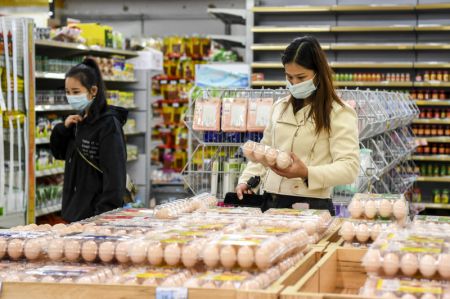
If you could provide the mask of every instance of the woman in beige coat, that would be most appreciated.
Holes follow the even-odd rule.
[[[330,198],[332,186],[354,183],[359,171],[359,147],[357,123],[357,116],[354,110],[339,99],[333,87],[332,78],[332,72],[327,62],[326,57],[317,40],[312,37],[303,37],[294,40],[286,49],[282,57],[288,86],[291,96],[278,101],[273,105],[271,113],[271,121],[264,132],[262,143],[284,151],[291,152],[293,163],[289,168],[282,170],[275,167],[267,168],[261,164],[249,162],[242,175],[236,188],[237,198],[242,199],[244,194],[254,193],[247,183],[253,177],[261,177],[261,187],[264,191],[263,202],[263,210],[270,208],[290,208],[296,203],[306,203],[313,209],[328,209],[334,216],[334,208]]]

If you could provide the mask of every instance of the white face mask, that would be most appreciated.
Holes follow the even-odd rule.
[[[292,96],[297,99],[305,99],[309,97],[317,88],[314,84],[313,82],[314,76],[313,78],[303,82],[293,85],[288,81],[287,82],[287,87],[289,90]]]
[[[75,110],[80,111],[84,110],[90,105],[91,101],[87,98],[87,94],[80,94],[78,95],[66,95],[67,99],[69,103]]]

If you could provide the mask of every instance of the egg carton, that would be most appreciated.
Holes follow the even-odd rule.
[[[188,199],[179,200],[165,204],[157,206],[154,210],[154,214],[157,219],[171,219],[176,218],[185,213],[191,213],[199,209],[212,207],[217,205],[217,198],[207,193],[204,193]]]
[[[23,231],[5,230],[0,232],[0,259],[8,258],[11,260],[27,259],[32,261],[41,259],[43,255],[47,243],[54,238],[54,235],[49,232],[35,231]]]
[[[177,268],[166,268],[144,267],[132,267],[127,269],[122,274],[114,276],[107,281],[107,284],[134,285],[139,285],[157,287],[178,287],[182,286],[185,282],[193,276],[194,272],[185,269]]]
[[[37,264],[29,263],[27,267],[22,267],[18,265],[13,266],[7,270],[0,272],[0,278],[2,281],[13,282],[27,282],[34,283],[38,282],[45,283],[68,283],[95,284],[104,283],[109,279],[120,273],[121,269],[117,267],[90,266],[79,264]]]
[[[359,294],[365,297],[374,297],[398,299],[450,299],[450,287],[446,284],[440,281],[417,279],[389,278],[377,276],[371,276],[366,281]]]
[[[252,162],[256,163],[260,163],[267,167],[276,167],[280,169],[286,169],[292,165],[293,161],[289,153],[282,151],[261,143],[257,143],[249,140],[242,146],[242,150],[245,157]]]
[[[300,261],[303,256],[304,255],[300,253],[286,259],[274,266],[264,271],[240,270],[236,269],[232,270],[220,270],[208,271],[204,273],[201,273],[186,281],[183,286],[188,288],[229,289],[240,289],[244,290],[259,289],[264,289],[268,287],[290,268]]]
[[[348,209],[352,219],[359,219],[363,218],[368,219],[382,218],[386,219],[395,219],[401,223],[406,224],[407,217],[409,212],[408,204],[402,196],[392,195],[370,194],[356,194],[350,203]]]
[[[440,277],[445,280],[450,280],[450,239],[438,238],[428,236],[412,235],[407,236],[407,240],[400,241],[395,239],[395,236],[382,242],[379,237],[377,241],[367,252],[363,259],[363,265],[368,273],[383,273],[388,276],[393,276],[400,272],[406,276],[412,277],[418,274],[426,278]]]
[[[311,221],[317,221],[316,232],[320,233],[324,232],[330,225],[334,219],[328,210],[303,209],[269,209],[263,214],[268,215],[272,215],[278,217],[282,221],[284,218],[287,222],[296,221],[300,221],[304,222]]]
[[[221,207],[217,206],[215,207],[203,208],[198,210],[193,213],[194,217],[198,217],[198,214],[215,216],[213,215],[236,216],[258,216],[262,215],[262,212],[260,208],[242,207]]]
[[[376,240],[382,231],[384,231],[388,228],[393,225],[392,221],[375,220],[375,221],[366,220],[346,219],[342,224],[339,234],[346,242],[355,242],[363,244]]]
[[[444,216],[438,216],[420,215],[416,215],[412,223],[412,227],[414,230],[425,231],[432,231],[434,232],[439,231],[450,232],[450,217]]]

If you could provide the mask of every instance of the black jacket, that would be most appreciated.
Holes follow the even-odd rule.
[[[50,141],[51,151],[56,159],[65,160],[65,171],[62,206],[62,218],[69,222],[78,221],[123,206],[123,197],[126,191],[126,147],[122,127],[126,122],[128,113],[126,109],[112,106],[108,106],[107,110],[96,119],[92,121],[84,121],[69,128],[65,127],[63,123],[59,124],[53,129]],[[103,174],[87,163],[77,151],[77,147],[83,154],[87,158],[103,171]]]

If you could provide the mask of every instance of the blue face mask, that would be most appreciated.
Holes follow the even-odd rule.
[[[67,98],[69,103],[73,108],[74,109],[78,111],[86,110],[89,106],[91,102],[87,97],[87,94],[81,94],[77,95],[66,95]]]
[[[316,87],[313,82],[315,75],[312,79],[293,85],[288,81],[287,82],[287,87],[294,98],[299,99],[304,99],[308,98],[311,94],[315,92],[316,88]]]

